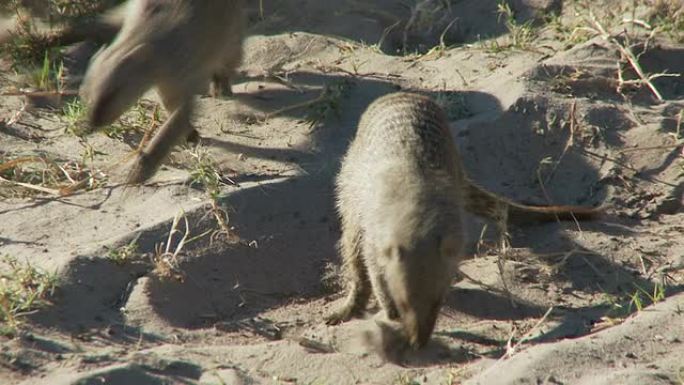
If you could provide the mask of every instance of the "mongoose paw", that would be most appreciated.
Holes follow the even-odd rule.
[[[231,85],[229,79],[224,79],[215,77],[210,83],[209,96],[217,98],[224,96],[229,97],[233,95]]]
[[[336,325],[347,321],[351,319],[355,314],[354,310],[352,306],[343,306],[343,307],[333,312],[326,317],[325,321],[327,325]]]
[[[150,164],[149,159],[142,153],[137,155],[133,164],[129,172],[126,180],[126,184],[133,185],[137,184],[141,184],[147,180],[154,175],[156,171],[156,167],[154,165]]]
[[[193,129],[188,135],[185,140],[189,143],[193,144],[197,144],[201,138],[197,130]]]

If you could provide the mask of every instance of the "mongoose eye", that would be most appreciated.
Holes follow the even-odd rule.
[[[403,249],[399,246],[390,246],[392,247],[388,247],[383,250],[382,255],[385,259],[387,261],[396,260],[400,260],[402,259],[404,254]]]

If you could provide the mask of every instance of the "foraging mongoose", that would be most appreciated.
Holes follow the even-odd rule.
[[[414,347],[420,347],[429,340],[445,293],[449,287],[462,255],[464,225],[462,219],[466,182],[455,144],[450,138],[446,117],[437,104],[427,97],[409,93],[393,93],[374,101],[362,115],[357,133],[344,159],[336,182],[338,211],[341,217],[342,235],[340,246],[348,288],[347,302],[328,318],[328,323],[338,323],[364,311],[372,291],[389,319],[400,319],[407,342]]]
[[[364,311],[372,290],[390,322],[381,322],[375,344],[387,353],[399,346],[392,320],[398,320],[409,345],[416,347],[426,344],[433,329],[442,300],[461,260],[465,229],[462,220],[463,209],[495,221],[504,236],[509,213],[538,214],[547,218],[588,218],[600,213],[604,209],[578,206],[526,206],[498,196],[483,189],[468,179],[464,171],[444,113],[440,107],[428,97],[410,93],[400,92],[384,96],[371,103],[360,119],[358,130],[344,158],[336,181],[337,207],[341,220],[342,234],[339,246],[343,261],[343,270],[347,285],[347,297],[342,306],[327,317],[328,324],[340,323]]]
[[[245,25],[244,0],[201,1],[187,0],[130,0],[126,5],[126,12],[122,27],[112,44],[99,52],[92,59],[81,87],[81,94],[88,108],[88,118],[94,128],[112,123],[139,99],[151,86],[156,88],[169,115],[168,119],[144,150],[139,153],[128,177],[127,183],[140,183],[152,176],[175,144],[193,133],[190,120],[194,107],[193,96],[202,92],[212,80],[214,93],[230,90],[230,79],[241,60],[243,35]]]

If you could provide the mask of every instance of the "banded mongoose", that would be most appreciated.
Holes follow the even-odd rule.
[[[581,220],[601,213],[604,209],[581,206],[530,206],[519,204],[484,190],[466,177],[457,149],[449,131],[445,114],[439,106],[428,97],[412,93],[399,92],[383,96],[372,103],[362,115],[356,135],[343,159],[336,181],[337,209],[341,219],[342,233],[339,247],[343,261],[343,272],[347,285],[347,297],[343,304],[326,318],[328,324],[337,324],[365,311],[372,290],[388,320],[399,320],[408,344],[417,347],[424,345],[432,332],[442,300],[461,260],[465,229],[462,220],[463,209],[494,221],[505,236],[508,214],[541,215],[543,219],[576,217]],[[381,323],[380,345],[397,346],[392,323]]]
[[[365,309],[372,291],[389,319],[399,319],[408,344],[419,348],[429,340],[443,299],[461,259],[464,239],[463,211],[466,181],[454,142],[450,138],[446,117],[442,110],[428,97],[407,93],[394,93],[380,98],[372,103],[362,115],[356,135],[345,156],[336,182],[338,211],[341,218],[342,232],[340,247],[347,284],[347,298],[343,305],[327,318],[330,324],[345,321]]]
[[[205,90],[211,79],[214,93],[230,91],[230,80],[241,60],[243,35],[246,21],[244,13],[244,0],[201,1],[187,0],[132,0],[127,4],[123,25],[112,44],[99,52],[92,59],[81,87],[81,95],[88,108],[88,119],[94,128],[112,123],[139,99],[151,86],[156,88],[169,115],[168,119],[149,143],[137,156],[127,179],[127,183],[140,183],[151,177],[176,143],[193,134],[190,120],[194,107],[193,96]]]

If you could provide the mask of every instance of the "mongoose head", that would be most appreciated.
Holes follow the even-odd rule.
[[[153,77],[154,63],[150,63],[151,52],[150,48],[143,44],[128,48],[122,45],[115,44],[107,48],[103,48],[95,54],[86,73],[80,91],[81,96],[88,108],[88,119],[91,127],[101,127],[112,123],[117,119],[141,97],[153,84]]]
[[[442,233],[427,235],[411,242],[399,242],[383,250],[381,259],[384,267],[385,280],[388,286],[388,291],[398,312],[404,332],[409,344],[414,348],[422,347],[427,343],[433,330],[445,294],[450,286],[453,277],[456,271],[461,242],[457,233],[448,234]]]

